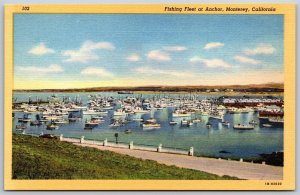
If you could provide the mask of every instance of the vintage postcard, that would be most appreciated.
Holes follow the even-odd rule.
[[[151,4],[145,5],[5,5],[5,189],[10,190],[291,190],[295,189],[295,4]]]

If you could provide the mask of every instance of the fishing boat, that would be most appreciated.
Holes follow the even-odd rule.
[[[230,125],[231,124],[227,121],[223,121],[222,124],[224,126],[229,127]]]
[[[136,121],[142,122],[144,120],[141,118],[134,118],[131,120]]]
[[[140,107],[136,107],[133,111],[135,114],[140,113],[148,113],[149,111],[150,110],[145,110]]]
[[[97,110],[89,109],[90,110],[83,111],[83,115],[95,115],[102,114],[103,115],[108,113],[108,111],[101,110]]]
[[[200,123],[201,121],[201,119],[195,119],[191,121],[194,123]]]
[[[254,128],[254,126],[253,125],[245,124],[238,124],[233,126],[234,129],[243,130],[253,130]]]
[[[248,123],[252,125],[257,125],[258,123],[259,122],[253,120]]]
[[[28,127],[26,125],[22,124],[20,125],[16,125],[16,126],[15,130],[18,131],[22,131],[26,129]]]
[[[125,116],[126,114],[126,112],[121,109],[117,109],[119,110],[114,111],[114,116]]]
[[[160,124],[156,123],[145,123],[142,125],[143,129],[157,129],[161,127]]]
[[[85,126],[93,126],[94,127],[99,125],[99,122],[95,120],[93,120],[87,121],[86,119]]]
[[[60,127],[52,123],[50,124],[48,124],[46,128],[48,130],[55,130],[59,128]]]
[[[99,117],[94,118],[96,117],[91,117],[91,121],[96,122],[99,124],[105,121],[103,118],[97,118]]]
[[[162,126],[158,123],[157,123],[155,119],[151,118],[147,120],[142,124],[143,129],[157,129],[161,127]]]
[[[45,122],[49,121],[49,120],[43,117],[42,118],[38,120],[41,122]]]
[[[191,116],[191,113],[188,112],[184,110],[176,110],[173,114],[172,112],[172,116],[175,117],[187,117]]]
[[[269,128],[273,126],[270,124],[262,124],[263,127],[266,127]]]
[[[284,123],[284,118],[276,118],[270,117],[269,120],[269,122],[276,123]]]
[[[40,121],[36,120],[35,121],[31,121],[30,124],[30,126],[37,126],[41,125]]]
[[[60,119],[56,119],[58,120],[54,120],[53,123],[56,124],[67,124],[70,122],[68,120]]]
[[[156,119],[152,118],[149,119],[145,121],[147,122],[154,123],[156,123]]]
[[[177,122],[172,120],[172,121],[169,122],[170,125],[176,125],[177,123]]]
[[[103,119],[103,116],[92,116],[91,120],[92,119]]]
[[[83,111],[83,115],[95,115],[100,114],[95,110],[89,109],[85,111]]]
[[[114,128],[120,127],[121,125],[122,124],[118,121],[115,121],[109,125],[109,127]]]
[[[26,123],[31,121],[31,119],[28,114],[24,114],[22,118],[18,118],[18,122],[22,122]]]
[[[251,108],[247,107],[243,108],[233,108],[229,109],[229,113],[232,114],[234,114],[247,113],[255,111]]]
[[[181,126],[187,126],[188,125],[188,121],[185,119],[184,118],[181,122]]]

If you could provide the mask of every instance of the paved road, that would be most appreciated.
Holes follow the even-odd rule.
[[[237,177],[241,179],[256,180],[283,180],[283,168],[281,167],[244,162],[224,160],[211,158],[197,157],[183,155],[163,153],[139,150],[131,150],[124,148],[120,148],[104,146],[85,144],[81,144],[75,143],[78,145],[96,148],[102,150],[107,150],[118,153],[144,159],[154,160],[160,163],[168,165],[174,165],[180,167],[198,170],[214,174],[221,176],[226,175],[233,176]]]

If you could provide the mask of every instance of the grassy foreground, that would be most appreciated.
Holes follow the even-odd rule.
[[[12,150],[13,154],[12,171],[13,171],[12,175],[13,179],[181,179],[202,179],[206,180],[225,179],[236,179],[228,176],[223,177],[199,171],[160,164],[154,161],[138,159],[136,158],[107,151],[101,151],[94,148],[82,147],[52,139],[48,139],[28,136],[24,135],[13,134],[13,146]]]

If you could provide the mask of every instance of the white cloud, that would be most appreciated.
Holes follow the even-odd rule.
[[[192,77],[190,76],[194,73],[183,71],[166,70],[159,69],[155,69],[151,67],[146,66],[144,67],[140,67],[134,70],[137,72],[137,73],[147,75],[161,75],[165,76],[180,77]]]
[[[187,50],[187,48],[183,46],[167,46],[162,48],[164,49],[164,50],[172,52],[179,52]]]
[[[52,64],[47,67],[28,66],[24,67],[25,66],[17,67],[17,71],[29,73],[32,73],[34,77],[35,72],[36,73],[40,74],[51,73],[59,73],[64,71],[62,67],[60,65],[54,64]]]
[[[259,45],[255,48],[251,49],[247,48],[243,50],[243,53],[247,55],[258,55],[262,54],[265,55],[269,55],[275,53],[276,49],[271,45],[267,44],[261,44]]]
[[[101,50],[99,49],[108,50],[114,50],[115,48],[113,44],[109,42],[99,42],[85,41],[82,45],[78,50],[66,50],[62,52],[62,55],[68,57],[65,61],[68,62],[75,62],[86,63],[89,61],[94,60],[98,60],[99,58],[99,57],[95,52],[95,50]]]
[[[34,55],[42,55],[54,53],[56,52],[52,49],[50,48],[47,48],[45,44],[42,42],[40,43],[36,46],[32,48],[27,52]]]
[[[127,58],[128,61],[132,62],[136,62],[140,60],[140,56],[134,53],[134,54],[129,55]]]
[[[239,55],[237,55],[232,58],[241,63],[247,64],[251,64],[256,65],[261,63],[261,61],[253,59],[254,58],[251,58]]]
[[[220,48],[224,46],[224,43],[218,42],[211,42],[209,43],[208,43],[205,45],[203,49],[208,50]]]
[[[217,67],[225,68],[231,68],[232,66],[232,65],[227,63],[222,59],[206,59],[195,56],[196,57],[191,58],[190,61],[191,63],[196,64],[202,64],[206,66],[206,67],[213,68],[219,68]]]
[[[82,75],[89,76],[105,77],[113,77],[113,74],[105,69],[104,68],[94,67],[88,67],[84,69],[81,72]]]
[[[168,54],[163,52],[159,50],[154,50],[150,51],[147,55],[148,59],[158,61],[170,61],[171,59],[171,58]]]

